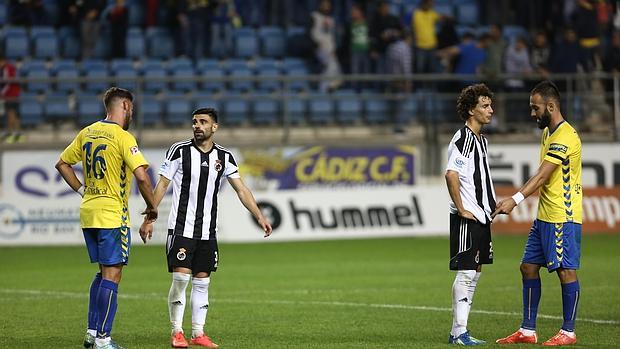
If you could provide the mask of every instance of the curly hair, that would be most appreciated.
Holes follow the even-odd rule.
[[[471,85],[463,89],[457,99],[457,103],[456,110],[459,117],[464,121],[468,120],[471,116],[469,113],[469,111],[475,108],[478,102],[479,97],[484,96],[493,99],[493,94],[489,88],[485,84],[482,83],[478,84]]]

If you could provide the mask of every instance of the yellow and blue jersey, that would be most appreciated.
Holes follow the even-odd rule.
[[[128,205],[128,198],[130,191],[133,171],[140,166],[149,166],[138,147],[135,137],[115,123],[104,120],[92,124],[82,129],[73,141],[62,153],[60,157],[66,164],[74,165],[81,160],[83,166],[85,190],[80,209],[80,219],[82,228],[126,228],[130,224]]]
[[[541,163],[545,160],[558,165],[548,181],[541,187],[537,219],[551,223],[562,223],[567,222],[582,223],[582,195],[581,176],[582,168],[581,151],[581,141],[576,131],[568,122],[564,121],[552,132],[545,128],[542,135],[540,158]]]

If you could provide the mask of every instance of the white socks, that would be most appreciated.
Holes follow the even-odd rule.
[[[451,335],[457,337],[467,331],[467,323],[473,297],[475,291],[476,285],[481,273],[478,273],[474,270],[458,270],[452,288],[452,298],[453,320]]]
[[[210,282],[210,277],[205,278],[193,278],[192,281],[191,304],[192,310],[192,338],[198,337],[204,334],[204,327],[209,304],[208,297],[208,290]]]
[[[168,300],[169,315],[172,327],[172,334],[181,331],[182,333],[182,325],[186,300],[186,289],[190,279],[190,274],[176,272],[172,272],[172,283],[169,291]]]

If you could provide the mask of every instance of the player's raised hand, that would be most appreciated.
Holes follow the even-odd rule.
[[[515,201],[511,198],[507,198],[502,200],[497,204],[495,211],[490,215],[492,219],[499,214],[509,214],[513,210],[516,205]]]
[[[148,239],[149,241],[152,237],[153,228],[153,224],[149,222],[145,219],[145,220],[141,225],[139,231],[142,241],[146,244]]]

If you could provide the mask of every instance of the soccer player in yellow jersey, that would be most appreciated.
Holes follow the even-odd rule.
[[[537,337],[535,330],[537,310],[541,295],[540,268],[545,266],[549,272],[556,271],[561,283],[564,321],[560,331],[542,345],[549,346],[576,344],[575,325],[580,289],[576,271],[579,267],[582,217],[581,156],[581,141],[576,131],[563,117],[560,110],[560,96],[557,88],[551,81],[542,81],[531,91],[530,100],[531,116],[535,118],[542,133],[540,159],[541,163],[535,175],[528,180],[512,198],[505,199],[499,202],[493,215],[510,213],[523,199],[540,189],[540,194],[537,217],[531,228],[520,268],[523,281],[523,321],[520,329],[511,335],[497,340],[498,344],[519,343],[537,343]]]
[[[132,173],[136,178],[140,192],[146,203],[146,209],[143,213],[150,220],[155,220],[157,215],[152,192],[152,185],[146,170],[148,164],[138,147],[135,138],[127,130],[132,119],[133,105],[133,96],[129,91],[114,87],[107,90],[104,97],[106,118],[82,129],[72,142],[62,153],[56,167],[69,186],[83,197],[80,208],[80,221],[91,262],[99,264],[100,272],[96,274],[90,288],[90,294],[87,332],[83,343],[86,348],[116,349],[121,347],[109,338],[117,306],[117,292],[123,267],[128,262],[131,241],[128,200],[131,185]],[[78,179],[71,165],[82,162],[84,184]]]

